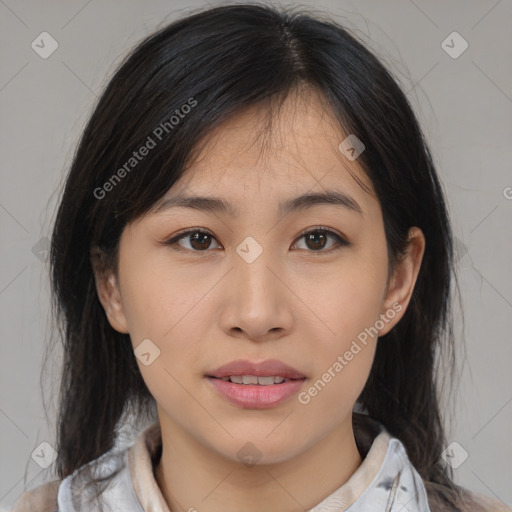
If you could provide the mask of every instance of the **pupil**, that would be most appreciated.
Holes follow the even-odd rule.
[[[207,249],[209,245],[209,238],[208,240],[209,235],[206,233],[194,233],[192,243],[193,243],[201,240],[201,236],[202,237],[207,240],[205,244],[204,239],[202,243],[200,241],[200,249]]]
[[[314,238],[318,236],[324,239],[323,240],[325,243],[325,235],[321,232],[313,232],[315,233],[310,233],[308,237],[307,238],[308,242],[310,241],[314,241]],[[316,249],[324,247],[324,245],[322,242],[319,247],[316,246],[312,248],[316,248]]]

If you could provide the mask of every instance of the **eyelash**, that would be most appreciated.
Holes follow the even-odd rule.
[[[296,240],[299,240],[308,234],[320,232],[332,237],[337,240],[337,245],[329,249],[325,250],[321,249],[316,251],[310,250],[306,252],[324,254],[329,253],[351,245],[351,243],[334,231],[324,226],[317,226],[303,231],[299,234]],[[197,233],[209,235],[215,239],[214,235],[208,230],[197,228],[192,228],[178,234],[170,239],[162,241],[162,245],[176,246],[175,250],[193,253],[199,253],[198,255],[202,253],[209,252],[209,249],[202,250],[196,250],[184,248],[177,244],[179,241],[189,235]]]

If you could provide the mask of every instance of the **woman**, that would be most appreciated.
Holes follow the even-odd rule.
[[[442,188],[419,126],[406,97],[382,63],[346,30],[330,20],[261,5],[218,6],[180,19],[147,38],[127,58],[109,82],[83,134],[65,186],[53,232],[51,258],[55,307],[63,326],[65,349],[58,434],[57,480],[24,494],[13,510],[72,512],[80,510],[167,511],[267,510],[272,511],[447,511],[510,510],[504,504],[456,486],[442,455],[447,446],[435,382],[437,368],[453,362],[450,298],[453,278],[453,240]],[[145,418],[154,407],[157,414],[129,448],[114,450],[116,432],[130,417]]]

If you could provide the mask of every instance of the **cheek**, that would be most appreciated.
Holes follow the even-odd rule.
[[[347,258],[338,272],[330,273],[329,279],[323,279],[323,287],[312,287],[308,293],[308,303],[317,313],[322,322],[323,335],[316,335],[317,344],[315,348],[315,375],[312,381],[312,385],[306,392],[304,402],[309,401],[324,410],[338,411],[342,416],[350,409],[364,387],[372,365],[378,338],[378,322],[382,304],[382,293],[386,277],[386,261],[372,260],[371,256],[359,256],[350,260]]]
[[[137,363],[148,388],[157,400],[162,399],[169,401],[187,399],[178,383],[189,381],[197,363],[198,345],[203,327],[199,319],[202,314],[200,301],[205,292],[200,286],[190,287],[190,274],[176,271],[165,261],[160,258],[148,258],[143,259],[133,258],[124,262],[124,267],[120,267],[120,275],[123,285],[123,305],[128,322],[131,341],[137,357]],[[151,365],[144,364],[145,360],[137,354],[150,352]]]
[[[134,254],[120,263],[120,279],[122,284],[123,306],[125,313],[134,342],[141,338],[153,338],[163,341],[174,332],[174,326],[181,322],[200,300],[201,296],[199,289],[195,290],[191,286],[190,278],[193,273],[180,272],[170,264],[169,260],[162,257],[164,251],[159,251],[156,255],[149,252],[145,254]]]
[[[310,380],[309,384],[299,396],[299,403],[304,405],[306,414],[316,416],[316,414],[325,417],[321,421],[335,425],[341,421],[350,413],[368,378],[375,353],[376,339],[370,338],[364,342],[357,338],[338,338],[337,343],[322,346],[315,352],[320,355],[315,366],[315,373]]]
[[[307,304],[315,311],[325,327],[325,335],[329,340],[328,347],[336,346],[340,351],[348,343],[366,329],[374,326],[379,317],[382,306],[383,291],[386,283],[386,271],[385,264],[375,264],[369,258],[356,257],[345,260],[338,270],[330,268],[328,274],[322,277],[320,286],[307,286]]]

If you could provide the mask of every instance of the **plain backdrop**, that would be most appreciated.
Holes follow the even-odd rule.
[[[457,483],[512,504],[512,444],[510,438],[512,419],[512,342],[512,229],[512,142],[512,2],[508,0],[455,1],[369,0],[359,1],[325,0],[299,4],[322,10],[361,36],[398,78],[416,112],[429,143],[447,195],[458,247],[458,266],[465,317],[465,331],[458,316],[457,336],[466,335],[467,359],[455,405],[455,420],[449,433],[449,449]],[[116,66],[137,42],[157,28],[207,3],[196,0],[114,0],[30,1],[0,0],[0,110],[1,179],[0,198],[0,347],[0,508],[9,509],[23,491],[54,478],[51,465],[44,469],[35,455],[42,452],[50,463],[54,437],[56,398],[47,397],[48,419],[44,413],[40,378],[44,346],[49,336],[49,298],[47,245],[58,194],[81,132],[100,93]],[[33,46],[44,36],[46,52],[55,44],[59,47],[45,59]],[[57,390],[57,372],[52,371],[44,395]]]

